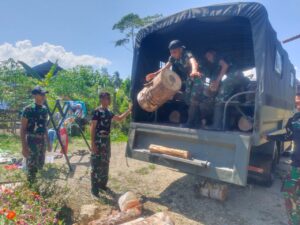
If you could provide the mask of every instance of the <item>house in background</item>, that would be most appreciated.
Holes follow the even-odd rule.
[[[42,79],[45,78],[46,74],[49,72],[53,65],[55,65],[54,63],[49,60],[47,62],[37,65],[33,67],[31,67],[25,63],[21,61],[18,62],[23,66],[24,70],[25,68],[26,75],[31,76],[38,79]],[[58,65],[57,64],[55,71],[54,70],[54,75],[55,75],[60,71],[64,69]]]

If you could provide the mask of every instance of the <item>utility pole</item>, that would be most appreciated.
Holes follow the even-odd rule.
[[[297,35],[282,41],[284,44],[295,40],[300,38],[300,34],[298,35]]]

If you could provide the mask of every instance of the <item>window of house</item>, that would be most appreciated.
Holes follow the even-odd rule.
[[[292,70],[290,78],[290,83],[291,87],[294,87],[295,83],[295,74]]]
[[[278,50],[276,51],[275,64],[275,71],[281,78],[282,72],[283,63],[282,61],[282,57]]]

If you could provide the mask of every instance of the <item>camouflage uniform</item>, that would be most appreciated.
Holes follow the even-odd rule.
[[[226,62],[229,66],[228,71],[227,69],[226,76],[227,76],[225,80],[221,81],[217,96],[215,97],[216,102],[224,102],[226,101],[232,96],[249,84],[249,79],[245,77],[243,73],[236,68],[234,66],[230,61],[220,56],[215,56],[217,57],[213,63],[206,62],[201,70],[204,72],[206,78],[210,78],[211,82],[212,81],[216,80],[220,73],[221,69],[220,61],[222,60]]]
[[[220,61],[223,60],[229,65],[229,67],[226,73],[226,79],[220,82],[219,90],[215,98],[214,116],[213,123],[213,128],[220,129],[222,126],[222,120],[224,107],[224,103],[231,97],[238,92],[245,91],[250,82],[249,78],[244,77],[244,74],[236,68],[234,68],[234,65],[224,58],[219,56],[216,56],[215,62],[212,63],[206,62],[201,70],[205,74],[205,78],[210,78],[211,82],[212,81],[216,80],[220,73],[221,69]]]
[[[169,62],[172,66],[172,70],[177,73],[180,77],[182,81],[182,89],[180,90],[184,92],[184,98],[187,105],[189,105],[188,116],[187,126],[192,127],[197,126],[200,112],[199,105],[202,99],[203,95],[203,82],[201,78],[197,77],[190,77],[191,69],[192,71],[191,65],[189,60],[194,57],[192,53],[183,49],[182,55],[180,59],[176,59],[171,56],[170,55]]]
[[[114,115],[110,110],[101,108],[99,108],[94,111],[92,120],[96,120],[97,122],[95,134],[95,143],[97,147],[97,153],[92,153],[91,158],[91,165],[92,169],[91,174],[91,179],[92,193],[97,195],[100,189],[105,189],[108,181],[109,167],[110,158],[111,154],[110,143],[110,133],[111,121]]]
[[[45,158],[45,136],[47,129],[47,119],[48,113],[46,108],[47,107],[35,104],[32,104],[24,108],[22,115],[22,117],[28,119],[27,132],[27,142],[29,150],[29,155],[27,159],[28,180],[32,183],[35,179],[37,171],[44,166]]]
[[[286,130],[287,130],[286,134],[275,135],[269,136],[269,139],[279,141],[294,141],[294,151],[292,157],[291,169],[284,182],[282,190],[284,195],[286,208],[289,218],[289,225],[300,225],[300,111],[290,118],[286,126]]]
[[[291,167],[291,169],[290,173],[286,178],[284,182],[282,191],[285,199],[285,203],[287,211],[289,218],[289,224],[294,225],[300,225],[300,167]]]

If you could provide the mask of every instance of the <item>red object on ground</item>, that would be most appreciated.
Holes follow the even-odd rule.
[[[65,128],[61,128],[59,131],[60,137],[63,145],[63,149],[62,149],[61,153],[63,153],[67,154],[68,150],[68,136],[67,129]]]
[[[7,219],[12,220],[15,218],[16,214],[14,211],[9,211],[6,217]]]
[[[18,166],[15,164],[11,164],[13,165],[6,165],[3,167],[7,170],[14,170],[18,169]]]

